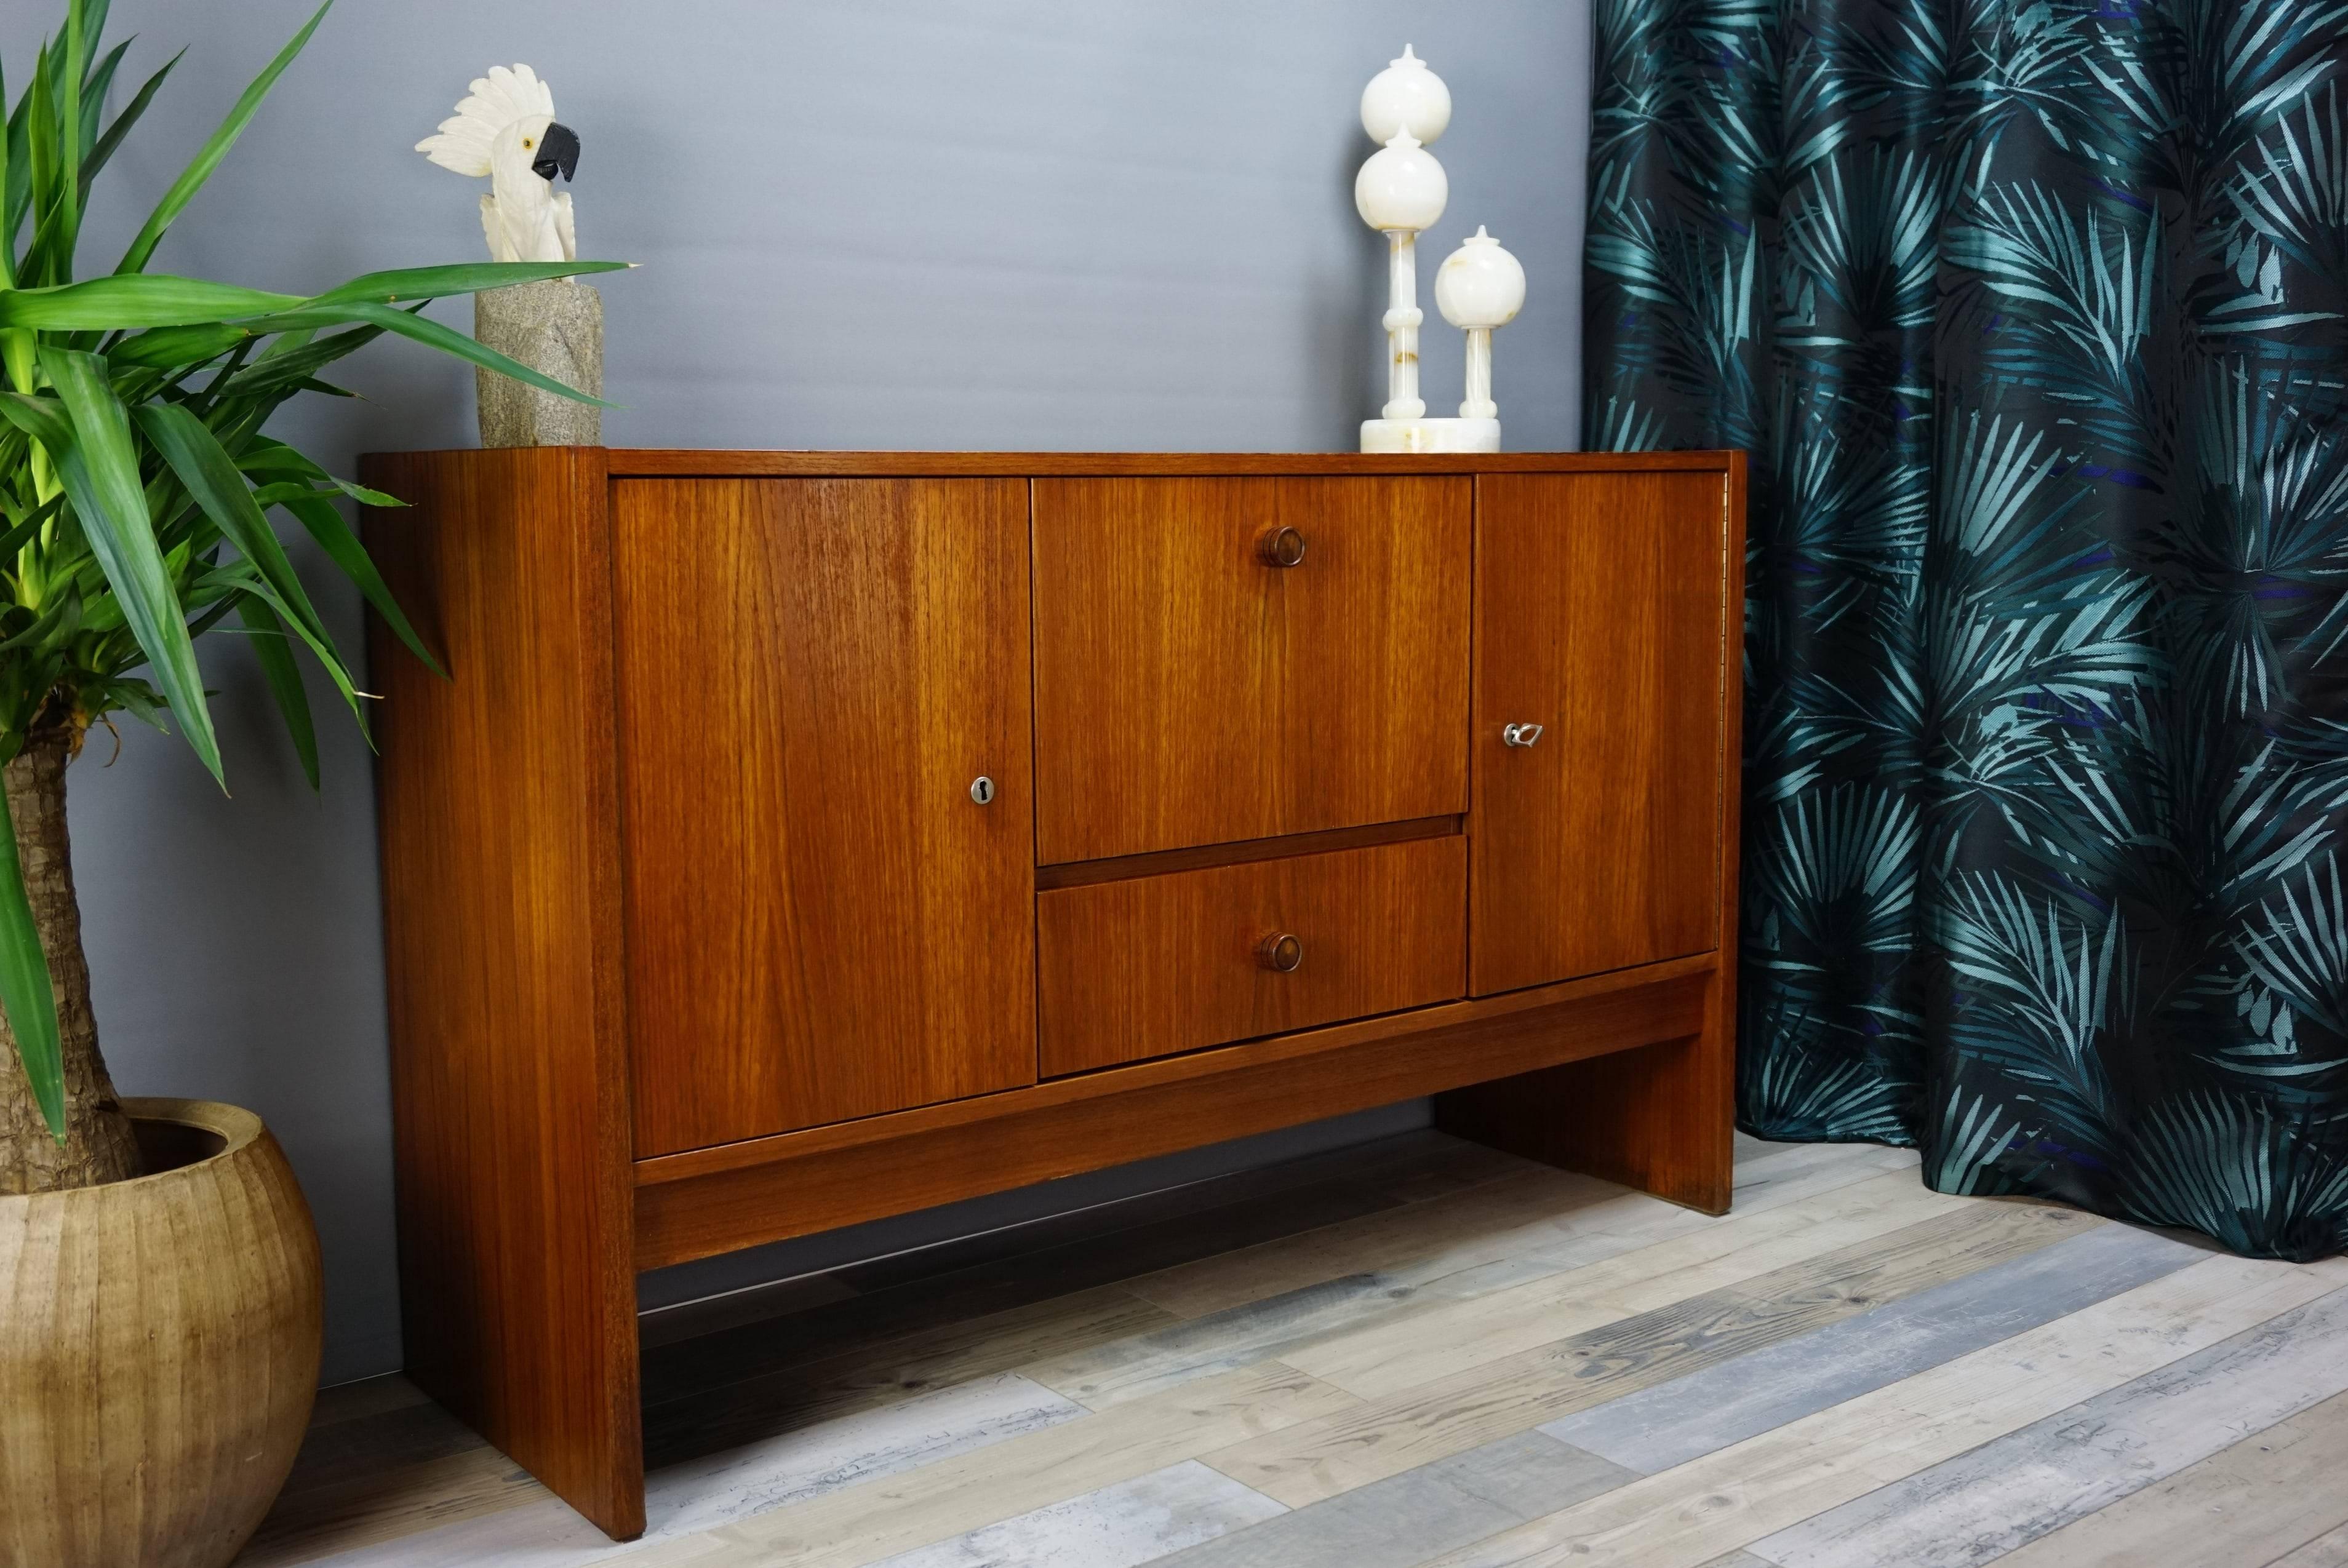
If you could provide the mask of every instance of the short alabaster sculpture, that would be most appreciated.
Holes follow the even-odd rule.
[[[572,180],[581,146],[576,133],[555,118],[551,89],[527,65],[490,67],[434,135],[416,145],[435,163],[469,177],[489,177],[491,190],[480,198],[480,219],[493,261],[552,261],[576,260],[575,223],[571,194],[553,190],[555,179]],[[563,279],[482,292],[475,296],[477,339],[567,385],[601,395],[603,323],[599,293],[591,286]],[[476,370],[481,437],[484,446],[601,446],[600,409],[533,388],[489,370]]]
[[[1452,104],[1447,87],[1406,46],[1403,56],[1371,80],[1361,97],[1361,120],[1371,138],[1382,144],[1357,173],[1354,189],[1356,210],[1366,223],[1387,235],[1390,248],[1390,303],[1382,321],[1388,337],[1388,397],[1380,417],[1362,423],[1360,444],[1363,452],[1494,452],[1499,450],[1500,428],[1491,394],[1490,331],[1512,320],[1523,304],[1526,281],[1519,262],[1481,228],[1438,268],[1435,287],[1437,305],[1447,323],[1467,331],[1467,397],[1457,418],[1429,418],[1418,390],[1419,328],[1424,319],[1416,302],[1416,245],[1417,235],[1438,221],[1447,202],[1447,176],[1427,148],[1448,126]]]

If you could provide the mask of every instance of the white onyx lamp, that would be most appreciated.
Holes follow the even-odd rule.
[[[1365,87],[1361,101],[1361,119],[1370,138],[1383,147],[1400,134],[1407,134],[1422,145],[1433,144],[1447,127],[1452,107],[1447,87],[1415,54],[1407,44],[1402,56],[1393,61]]]
[[[1524,303],[1527,282],[1520,263],[1479,225],[1478,231],[1439,266],[1434,285],[1437,303],[1447,323],[1466,331],[1466,397],[1459,408],[1461,421],[1492,421],[1497,449],[1497,407],[1491,397],[1491,331],[1513,320]]]

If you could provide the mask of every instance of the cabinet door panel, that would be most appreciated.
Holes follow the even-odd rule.
[[[1076,861],[1457,813],[1466,809],[1470,482],[1462,477],[1045,479],[1035,485],[1038,846],[1044,863]],[[1265,542],[1290,528],[1303,558],[1286,568],[1265,559]]]
[[[1727,644],[1725,480],[1716,472],[1486,476],[1478,480],[1471,989],[1481,995],[1704,951],[1718,945],[1723,699]],[[1510,723],[1544,726],[1532,745],[1509,745],[1502,732]]]
[[[632,1060],[639,1157],[762,1135],[1015,1086],[1034,1081],[1033,867],[1026,487],[1020,481],[849,479],[621,481],[613,495]],[[989,804],[973,800],[972,782],[983,774],[995,785]]]

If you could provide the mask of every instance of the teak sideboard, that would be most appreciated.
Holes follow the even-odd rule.
[[[615,1539],[644,1528],[635,1276],[643,1270],[1420,1095],[1452,1132],[1718,1212],[1729,1202],[1744,463],[1737,454],[1438,456],[819,453],[544,448],[376,456],[365,477],[413,507],[368,515],[368,543],[391,589],[448,671],[437,675],[373,623],[405,1327],[411,1376]]]

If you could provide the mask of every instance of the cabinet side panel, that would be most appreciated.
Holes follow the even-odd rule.
[[[1025,487],[1014,479],[626,480],[613,485],[636,1153],[642,1158],[918,1106],[1032,1083],[1035,1071],[1027,528]]]
[[[413,504],[366,517],[366,538],[389,586],[451,677],[435,676],[371,617],[368,641],[381,758],[378,767],[405,1331],[409,1374],[609,1534],[632,1539],[644,1525],[611,688],[607,486],[601,449],[549,448],[370,458],[366,482]]]

